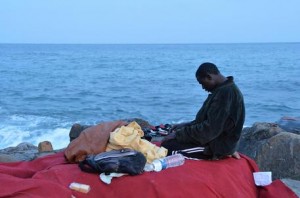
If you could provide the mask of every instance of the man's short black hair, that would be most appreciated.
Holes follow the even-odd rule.
[[[201,64],[196,72],[196,77],[202,78],[207,76],[207,74],[216,74],[216,75],[220,73],[220,72],[216,65],[212,63],[208,62],[206,62]]]

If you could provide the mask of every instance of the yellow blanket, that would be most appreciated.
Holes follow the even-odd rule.
[[[144,133],[139,125],[134,121],[132,122],[126,126],[120,126],[122,127],[116,129],[111,133],[110,134],[109,142],[106,148],[106,151],[122,149],[123,148],[130,148],[138,151],[142,153],[143,153],[146,158],[148,163],[151,163],[153,160],[164,157],[167,155],[167,149],[163,147],[159,147],[152,143],[144,139],[140,138],[144,136]]]

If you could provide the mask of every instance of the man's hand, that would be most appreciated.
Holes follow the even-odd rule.
[[[178,129],[179,124],[176,124],[174,125],[170,128],[169,133],[171,134],[176,131],[177,127]]]
[[[173,125],[169,131],[170,133],[174,132],[179,129],[190,124],[190,122],[186,122],[182,123]]]
[[[173,132],[171,133],[165,137],[162,141],[166,141],[171,139],[175,139],[176,134],[177,133]]]

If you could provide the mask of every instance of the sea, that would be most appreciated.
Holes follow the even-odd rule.
[[[197,112],[208,95],[196,81],[195,73],[199,65],[204,62],[211,62],[216,64],[224,76],[234,76],[235,82],[243,93],[246,107],[246,118],[244,126],[251,126],[256,122],[275,122],[284,116],[299,117],[300,111],[300,43],[251,43],[249,44],[0,44],[0,149],[26,142],[36,145],[42,141],[51,141],[55,150],[68,146],[70,128],[75,123],[86,125],[94,125],[102,122],[122,119],[141,118],[153,125],[178,123],[193,120]]]

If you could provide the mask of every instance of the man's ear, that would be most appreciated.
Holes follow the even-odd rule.
[[[212,75],[210,74],[206,74],[206,78],[209,80],[212,80]]]

